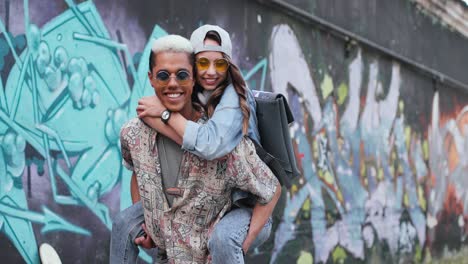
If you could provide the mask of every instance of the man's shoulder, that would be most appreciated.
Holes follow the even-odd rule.
[[[140,133],[148,130],[149,131],[150,129],[142,120],[137,117],[136,117],[134,118],[133,118],[128,121],[122,126],[120,135],[121,137],[125,135],[132,134],[140,134]]]
[[[139,128],[140,128],[145,125],[144,124],[138,117],[134,117],[126,122],[122,127],[122,129]]]
[[[244,136],[239,143],[232,151],[228,153],[222,158],[221,159],[227,160],[231,159],[236,160],[240,158],[238,157],[242,157],[253,154],[256,154],[255,144],[253,142],[249,137],[245,136]]]

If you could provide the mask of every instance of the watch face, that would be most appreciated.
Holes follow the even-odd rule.
[[[171,113],[170,111],[166,110],[162,112],[161,116],[161,120],[165,123],[167,123],[170,117]]]

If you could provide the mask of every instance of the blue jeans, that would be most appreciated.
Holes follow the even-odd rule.
[[[144,222],[143,208],[140,201],[118,213],[113,220],[111,235],[110,252],[109,261],[111,264],[118,263],[132,264],[137,262],[139,251],[139,247],[133,242],[136,238],[145,234],[144,230],[141,226]],[[156,258],[157,263],[166,263],[162,252],[158,252]]]
[[[227,213],[215,227],[208,242],[208,246],[213,264],[226,263],[244,263],[244,259],[242,251],[242,244],[246,237],[248,232],[252,213],[252,209],[240,208],[236,208]],[[128,208],[117,214],[113,221],[111,236],[110,255],[110,264],[131,263],[135,263],[138,257],[139,249],[134,243],[135,238],[144,234],[141,224],[144,223],[143,208],[139,201]],[[267,240],[271,233],[272,221],[270,217],[262,230],[252,244],[251,249],[258,247]],[[159,251],[156,257],[157,263],[166,263],[164,257]]]
[[[208,246],[213,264],[225,264],[244,263],[244,258],[242,250],[242,245],[247,235],[249,229],[252,213],[252,209],[242,208],[235,208],[226,214],[215,227],[208,241]],[[272,225],[272,218],[270,217],[267,222],[250,247],[251,250],[263,244],[270,236]]]

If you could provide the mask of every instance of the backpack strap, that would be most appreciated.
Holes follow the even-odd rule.
[[[270,169],[277,178],[282,186],[284,186],[288,188],[288,190],[291,186],[291,182],[288,176],[287,176],[283,167],[280,163],[279,160],[269,153],[261,146],[254,140],[252,140],[255,146],[257,154],[260,158]]]

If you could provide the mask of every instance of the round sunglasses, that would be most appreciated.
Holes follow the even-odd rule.
[[[226,72],[230,64],[229,63],[226,59],[222,58],[211,61],[207,58],[205,57],[201,57],[196,60],[196,66],[198,71],[200,72],[208,70],[211,64],[213,64],[216,71],[217,72],[222,73]]]
[[[164,71],[160,71],[154,76],[153,77],[159,85],[163,86],[167,86],[169,83],[171,78],[175,78],[176,82],[180,85],[182,86],[190,84],[192,77],[190,73],[185,70],[181,70],[176,73],[175,72],[175,76],[171,76],[170,72]]]

